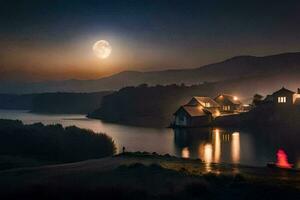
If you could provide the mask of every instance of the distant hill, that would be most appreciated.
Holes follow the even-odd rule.
[[[286,77],[300,75],[300,52],[295,53],[287,53],[262,57],[248,56],[240,56],[229,59],[222,62],[212,64],[192,69],[172,70],[145,72],[131,71],[126,71],[107,77],[95,80],[77,80],[53,81],[34,83],[23,83],[1,82],[0,85],[0,93],[30,93],[53,92],[92,92],[106,90],[117,90],[123,87],[130,86],[136,86],[145,83],[151,85],[155,85],[159,84],[163,85],[184,83],[188,85],[191,84],[198,84],[204,82],[216,82],[237,79],[262,77],[267,78],[271,78],[280,74],[284,74]]]
[[[214,84],[206,83],[208,84],[197,85],[189,87],[188,86],[180,85],[156,86],[150,87],[145,84],[135,87],[126,87],[109,95],[103,97],[100,108],[89,114],[89,117],[99,119],[110,122],[139,126],[160,127],[165,127],[169,125],[171,121],[173,113],[177,110],[179,106],[187,102],[192,96],[197,95],[210,96],[214,95]]]
[[[104,97],[103,97],[100,108],[89,114],[89,117],[103,120],[111,122],[142,126],[157,127],[165,127],[169,125],[172,120],[173,114],[180,106],[186,103],[194,96],[209,96],[213,98],[220,94],[225,93],[235,95],[245,104],[251,103],[253,95],[257,93],[264,95],[271,94],[284,86],[295,91],[300,85],[300,79],[299,74],[291,74],[284,72],[271,76],[251,76],[209,83],[205,83],[191,86],[180,85],[154,86],[150,87],[144,84],[137,87],[125,87],[118,91]]]
[[[63,113],[74,114],[72,113],[80,114],[86,114],[100,107],[101,101],[103,96],[113,93],[109,91],[102,91],[104,92],[84,93],[52,93],[30,94],[19,95],[7,94],[0,94],[0,109],[16,109],[29,110],[36,113],[54,113],[56,114]]]
[[[32,108],[33,100],[36,95],[37,94],[26,94],[22,95],[12,94],[0,94],[0,109],[12,109],[19,110],[17,109],[25,110],[29,110]]]
[[[74,113],[79,114],[86,114],[100,107],[102,99],[105,96],[113,92],[105,91],[104,92],[86,93],[45,93],[36,95],[33,99],[31,111],[37,113],[55,113],[59,114],[63,113],[72,114]]]

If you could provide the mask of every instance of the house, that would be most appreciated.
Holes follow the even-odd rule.
[[[201,106],[197,106],[185,105],[183,106],[181,106],[174,114],[174,120],[173,125],[179,127],[189,127],[206,126],[210,125],[212,121],[213,117],[212,113],[206,109]]]
[[[187,105],[192,106],[201,106],[205,108],[220,108],[220,105],[215,101],[211,98],[209,97],[194,96],[187,104]]]
[[[299,106],[300,104],[300,88],[298,88],[297,93],[296,92],[293,96],[293,104]]]
[[[220,111],[223,113],[233,113],[238,111],[241,110],[242,106],[242,104],[240,100],[235,96],[230,95],[226,94],[220,94],[214,99],[220,106]]]
[[[221,115],[222,106],[228,106],[225,108],[226,112],[234,111],[241,107],[241,102],[235,99],[229,95],[224,95],[222,101],[220,99],[221,105],[213,99],[209,97],[197,96],[193,97],[186,105],[182,106],[174,113],[174,117],[172,125],[178,127],[196,127],[207,126],[212,125],[212,122],[214,122],[215,118]]]
[[[220,105],[215,101],[211,98],[209,97],[199,96],[195,96],[185,105],[192,106],[198,106],[203,108],[211,113],[213,117],[216,117],[220,115]]]
[[[265,103],[269,103],[274,101],[274,99],[272,95],[267,95],[265,98],[265,100],[264,98],[262,102]]]
[[[174,118],[173,125],[179,127],[201,127],[206,126],[215,125],[221,122],[226,124],[231,123],[236,124],[240,123],[241,119],[239,115],[241,112],[245,112],[249,111],[254,107],[243,105],[241,101],[237,97],[230,95],[226,94],[222,94],[213,99],[209,97],[204,97],[196,96],[191,99],[186,105],[180,107],[174,114]],[[263,101],[261,96],[260,99],[261,103],[257,104],[253,110],[252,114],[248,116],[256,118],[263,119],[263,120],[268,119],[266,122],[276,119],[276,120],[280,119],[281,114],[284,118],[280,121],[288,121],[288,117],[291,116],[295,119],[295,118],[300,119],[300,87],[296,93],[283,87],[279,90],[275,92],[271,95],[267,95],[267,96]],[[275,109],[277,108],[285,108],[283,109]],[[294,116],[289,114],[294,113]],[[271,117],[269,120],[269,115]]]
[[[280,90],[276,91],[271,95],[267,95],[263,102],[264,103],[272,104],[278,107],[283,107],[300,105],[300,89],[299,87],[297,93],[294,92],[285,88],[286,87],[282,87]]]
[[[281,89],[277,91],[272,94],[273,98],[273,103],[278,106],[289,106],[293,105],[294,101],[294,95],[296,93],[283,87]]]

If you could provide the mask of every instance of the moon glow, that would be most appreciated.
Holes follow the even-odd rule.
[[[105,59],[109,57],[112,51],[112,48],[110,44],[105,40],[100,40],[96,42],[93,46],[93,51],[97,57],[99,57],[101,59]]]

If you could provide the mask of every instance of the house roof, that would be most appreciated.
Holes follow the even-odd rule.
[[[268,102],[270,102],[274,100],[272,95],[267,95],[263,101]]]
[[[197,100],[202,106],[205,106],[204,103],[209,103],[210,105],[210,107],[220,107],[220,106],[216,101],[209,97],[194,96],[193,98]]]
[[[219,97],[223,96],[223,98],[228,100],[229,101],[233,104],[239,105],[243,103],[241,101],[237,99],[238,100],[233,99],[236,98],[232,95],[226,94],[222,94],[218,95],[215,99],[219,98]]]
[[[193,117],[206,116],[207,114],[211,114],[210,111],[207,110],[201,107],[197,106],[193,106],[185,105],[186,106],[181,106],[175,113],[175,114],[179,112],[179,111],[183,109],[189,116]]]
[[[213,108],[205,108],[205,110],[209,112],[213,115],[218,115],[220,112],[219,108],[215,108],[211,107]]]
[[[273,93],[273,95],[275,95],[279,93],[288,93],[292,94],[296,93],[283,87],[281,89]]]

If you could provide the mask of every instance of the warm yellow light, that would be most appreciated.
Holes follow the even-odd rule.
[[[190,157],[190,153],[188,147],[184,147],[186,148],[183,148],[181,154],[182,158],[189,158]]]
[[[234,96],[233,98],[236,102],[238,99],[238,97]]]
[[[205,144],[204,149],[204,158],[206,171],[209,172],[211,171],[211,169],[212,155],[213,149],[211,144]]]
[[[300,168],[300,159],[299,157],[295,165],[296,168]]]
[[[219,163],[220,162],[221,150],[221,142],[220,133],[219,129],[216,129],[213,133],[212,139],[214,150],[214,155],[213,160],[215,163]]]
[[[220,111],[218,110],[216,110],[215,115],[217,117],[221,115]]]
[[[211,144],[205,144],[204,149],[204,161],[208,163],[211,163],[212,161],[212,150],[213,152],[212,148],[213,149]]]
[[[294,94],[293,97],[293,102],[294,104],[296,100],[300,98],[300,94]]]
[[[239,163],[240,159],[240,136],[239,132],[234,132],[232,135],[231,147],[231,151],[232,161],[234,163]]]

